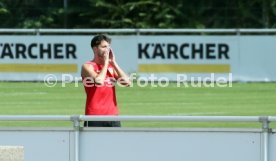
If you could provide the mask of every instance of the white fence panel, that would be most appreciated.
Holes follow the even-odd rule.
[[[70,155],[69,150],[70,146],[69,141],[69,133],[67,129],[67,131],[47,130],[35,129],[29,130],[25,129],[12,130],[4,129],[0,129],[0,145],[11,146],[24,146],[24,161],[69,161],[69,157]]]
[[[270,151],[269,155],[268,159],[269,157],[269,161],[276,161],[276,131],[274,128],[273,132],[269,135],[269,147]]]
[[[111,161],[109,160],[118,161],[183,161],[185,160],[190,161],[260,161],[261,157],[260,150],[260,133],[250,132],[237,132],[207,131],[178,131],[174,130],[162,131],[143,130],[139,131],[135,130],[117,131],[110,130],[102,131],[88,130],[81,133],[80,146],[81,144],[80,157],[80,161]]]
[[[268,116],[259,117],[257,116],[108,116],[86,116],[82,115],[76,116],[11,116],[0,116],[0,121],[5,121],[9,120],[14,121],[39,121],[73,121],[74,128],[43,128],[39,127],[35,128],[22,128],[17,127],[11,128],[0,128],[0,146],[23,146],[24,150],[25,161],[111,161],[166,161],[170,160],[177,161],[189,160],[190,161],[276,161],[276,140],[275,129],[269,129],[269,122],[276,122],[276,117]],[[258,122],[262,124],[262,128],[258,129],[225,129],[221,128],[215,129],[210,128],[202,129],[182,129],[176,128],[172,129],[156,128],[90,128],[86,128],[80,127],[80,121],[98,120],[143,121],[157,121],[208,122]]]

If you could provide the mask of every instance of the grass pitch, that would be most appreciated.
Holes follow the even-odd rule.
[[[183,86],[177,87],[177,83],[170,83],[168,87],[151,87],[150,85],[145,87],[140,87],[136,84],[132,87],[127,88],[121,87],[117,87],[117,99],[121,115],[166,115],[177,116],[181,115],[212,116],[276,116],[276,83],[233,83],[232,87],[201,87]],[[0,115],[84,115],[85,97],[84,89],[81,83],[75,84],[66,84],[64,88],[60,82],[54,87],[48,87],[40,82],[0,82]],[[134,122],[123,122],[123,126],[128,127],[219,127],[234,127],[253,128],[260,127],[260,123],[194,123],[186,123]],[[71,122],[41,122],[31,122],[27,121],[21,122],[1,121],[0,126],[71,126]],[[276,127],[274,122],[270,126]]]

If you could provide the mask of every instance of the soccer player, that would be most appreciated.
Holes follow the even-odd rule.
[[[81,74],[86,94],[86,106],[85,115],[110,115],[115,116],[119,114],[116,98],[115,87],[115,83],[116,81],[125,86],[130,86],[130,81],[128,75],[124,72],[116,62],[114,53],[111,47],[111,40],[108,36],[104,35],[96,35],[91,41],[91,47],[94,53],[94,59],[83,64]],[[85,127],[121,127],[120,121],[85,121],[84,124]]]

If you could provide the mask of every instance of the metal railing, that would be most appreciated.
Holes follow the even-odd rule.
[[[74,34],[95,33],[123,33],[136,34],[136,35],[153,33],[158,34],[162,33],[167,34],[172,33],[170,34],[177,33],[195,33],[193,34],[200,33],[214,33],[223,34],[221,33],[228,34],[238,34],[236,35],[243,34],[249,34],[247,33],[256,34],[260,34],[262,33],[267,34],[276,33],[276,29],[159,29],[155,28],[149,29],[136,29],[132,28],[118,29],[10,29],[0,28],[0,34],[8,34],[12,33],[17,34],[32,34],[36,35],[45,34],[58,34],[62,33],[63,34]]]
[[[75,121],[76,118],[79,121],[148,121],[169,122],[179,122],[177,121],[184,122],[261,122],[261,124],[263,120],[270,122],[276,122],[276,116],[146,116],[137,115],[133,116],[103,116],[75,115],[71,115],[73,116],[67,115],[0,115],[0,121]]]
[[[268,161],[269,151],[268,142],[269,144],[269,135],[272,131],[269,126],[269,122],[276,122],[276,116],[98,116],[76,115],[71,116],[61,115],[0,115],[0,121],[72,121],[74,129],[74,141],[75,147],[74,151],[75,155],[74,161],[79,161],[79,141],[80,123],[83,121],[128,121],[159,122],[254,122],[258,123],[258,122],[262,124],[262,161]]]

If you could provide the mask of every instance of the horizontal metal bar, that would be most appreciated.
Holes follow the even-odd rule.
[[[259,122],[259,117],[257,116],[93,116],[81,115],[80,118],[81,121],[143,121],[150,122],[148,121],[168,122],[172,121],[173,122]]]
[[[39,32],[42,33],[110,33],[108,32],[117,33],[135,33],[136,31],[136,29],[39,29]]]
[[[59,115],[0,115],[0,121],[69,121],[71,120],[71,116]]]
[[[130,28],[122,29],[2,29],[4,28],[0,29],[0,33],[65,33],[69,34],[76,33],[276,33],[276,29],[218,29],[220,28],[214,29],[155,29],[157,28],[149,29],[134,29]]]
[[[130,121],[159,122],[260,122],[260,119],[264,117],[265,116],[102,116],[80,115],[75,115],[71,116],[67,115],[0,115],[0,121],[72,121],[72,117],[76,120],[83,121]],[[276,116],[268,116],[267,119],[271,122],[276,122]]]
[[[276,33],[276,29],[239,29],[237,30],[241,33]]]
[[[218,29],[137,29],[138,31],[142,33],[145,32],[145,33],[149,32],[158,33],[162,32],[167,33],[167,32],[172,33],[202,33],[200,32],[207,33],[269,33],[276,33],[276,29],[220,29],[216,28]]]
[[[0,33],[34,33],[38,31],[38,29],[7,29],[1,28],[0,31]]]
[[[148,32],[157,33],[203,33],[201,32],[208,33],[235,33],[239,30],[237,29],[139,29],[138,31],[142,33],[150,33]]]
[[[272,122],[276,122],[276,116],[268,116],[268,121]]]

